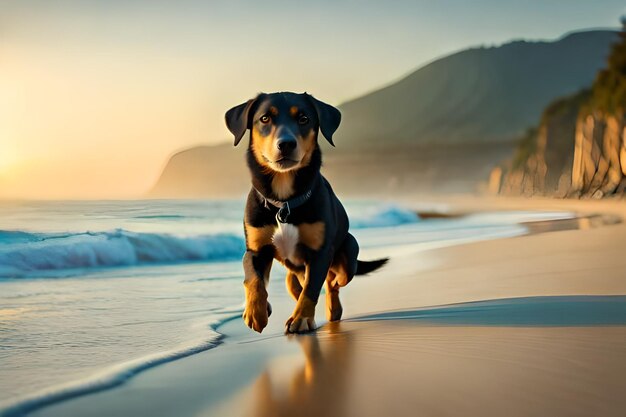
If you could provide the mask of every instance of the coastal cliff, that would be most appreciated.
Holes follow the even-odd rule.
[[[531,196],[535,195],[580,198],[601,198],[609,196],[623,197],[626,193],[626,31],[621,31],[619,41],[613,46],[606,69],[599,72],[591,88],[552,103],[544,112],[538,128],[529,130],[520,142],[513,158],[492,170],[488,188],[493,193]]]
[[[609,114],[598,111],[579,116],[576,127],[574,155],[571,178],[570,196],[578,196],[599,198],[616,193],[623,195],[626,188],[626,150],[624,143],[626,134],[624,112]]]

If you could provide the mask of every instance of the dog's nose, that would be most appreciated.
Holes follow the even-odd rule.
[[[277,146],[279,150],[282,154],[288,154],[292,152],[296,147],[297,146],[297,142],[295,138],[282,138],[277,141]]]

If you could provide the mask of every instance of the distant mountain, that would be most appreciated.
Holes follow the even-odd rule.
[[[232,143],[209,146],[198,146],[181,151],[173,155],[167,163],[156,184],[148,193],[148,197],[167,198],[234,197],[243,195],[249,188],[250,180],[244,157],[245,151],[245,145],[234,148]]]
[[[340,105],[342,124],[334,137],[337,148],[325,152],[324,172],[339,192],[352,194],[391,193],[410,191],[435,192],[439,191],[464,192],[473,191],[496,163],[512,151],[522,133],[536,123],[545,107],[555,98],[574,93],[592,83],[596,74],[605,64],[611,43],[616,39],[616,31],[597,30],[570,34],[554,42],[536,42],[516,41],[497,47],[483,47],[466,50],[437,60],[419,69],[396,83]],[[249,182],[244,164],[243,149],[233,149],[230,143],[192,148],[178,153],[172,157],[149,195],[153,197],[207,197],[240,195],[246,192]]]
[[[536,42],[516,41],[497,47],[468,49],[437,60],[421,68],[394,84],[341,105],[344,123],[338,135],[338,141],[366,143],[385,142],[391,140],[395,143],[445,144],[502,142],[515,140],[530,126],[534,125],[547,105],[556,98],[574,93],[591,84],[597,72],[605,65],[611,43],[616,39],[616,31],[597,30],[573,33],[553,42]]]

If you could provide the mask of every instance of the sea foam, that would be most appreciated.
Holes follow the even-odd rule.
[[[211,349],[221,344],[223,336],[215,330],[224,323],[240,316],[242,310],[225,308],[222,312],[222,317],[207,325],[206,334],[197,339],[171,349],[146,355],[135,359],[113,365],[82,379],[71,381],[17,398],[0,403],[0,417],[8,417],[21,416],[39,408],[65,400],[119,386],[140,373],[148,369]]]

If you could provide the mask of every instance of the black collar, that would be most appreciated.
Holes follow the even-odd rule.
[[[292,210],[300,206],[301,206],[309,200],[317,186],[319,182],[320,173],[317,173],[314,178],[311,187],[303,194],[285,201],[274,200],[266,197],[257,189],[255,187],[255,190],[260,197],[264,202],[265,207],[268,208],[268,203],[279,209],[276,215],[277,221],[281,223],[287,223],[287,220]]]

